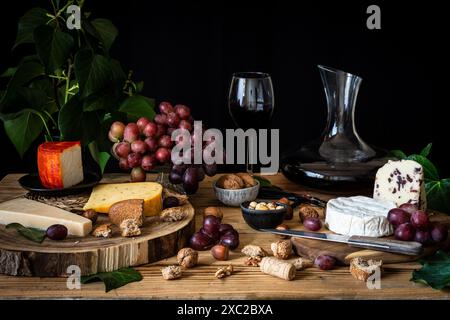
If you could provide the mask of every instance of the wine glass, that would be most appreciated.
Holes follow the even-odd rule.
[[[274,105],[274,99],[272,81],[269,74],[260,72],[240,72],[233,74],[229,93],[228,104],[230,114],[236,126],[245,130],[252,128],[257,129],[268,128],[273,113]],[[247,141],[246,157],[245,158],[247,172],[252,174],[254,161],[250,161],[250,147]],[[252,155],[253,160],[257,158],[257,155]]]

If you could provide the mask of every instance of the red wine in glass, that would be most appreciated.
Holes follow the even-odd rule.
[[[242,72],[234,74],[231,83],[228,102],[229,112],[236,126],[245,130],[250,128],[259,129],[268,128],[273,113],[274,105],[273,87],[270,75],[266,73],[254,72]],[[252,172],[253,170],[252,166],[249,162],[247,148],[246,163],[247,171]]]

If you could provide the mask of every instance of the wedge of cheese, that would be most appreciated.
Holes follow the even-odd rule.
[[[23,198],[17,198],[0,203],[0,224],[6,225],[12,223],[19,223],[26,227],[30,227],[45,230],[50,226],[56,224],[61,224],[67,227],[69,234],[82,237],[88,235],[92,229],[92,221],[73,213],[39,202]]]
[[[163,188],[159,183],[151,182],[137,182],[133,183],[107,184],[100,184],[94,187],[89,199],[84,208],[84,210],[92,209],[101,213],[108,213],[111,206],[120,201],[131,199],[140,199],[144,200],[144,214],[147,216],[151,216],[159,214],[162,209],[162,194]]]
[[[82,182],[84,178],[83,173],[81,149],[80,143],[78,140],[73,142],[45,142],[38,147],[37,159],[39,175],[42,185],[47,188],[54,189],[58,189],[67,188]]]

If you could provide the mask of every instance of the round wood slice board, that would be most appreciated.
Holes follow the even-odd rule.
[[[113,236],[109,238],[99,238],[89,235],[83,238],[77,237],[69,237],[62,241],[54,241],[46,238],[40,245],[21,236],[14,230],[6,230],[4,225],[0,225],[0,273],[10,275],[50,277],[57,276],[68,276],[67,268],[72,265],[80,266],[81,275],[86,275],[112,271],[125,267],[135,266],[149,263],[173,256],[182,248],[186,246],[190,236],[195,232],[195,212],[192,204],[188,203],[183,206],[186,212],[186,216],[183,220],[175,222],[163,222],[157,217],[147,217],[141,230],[142,234],[136,237],[130,238],[121,237],[119,228],[113,227]],[[108,223],[107,215],[101,215],[94,227],[102,223]]]
[[[320,255],[329,255],[335,257],[342,264],[348,265],[351,260],[356,257],[362,257],[366,259],[371,259],[382,260],[384,264],[395,263],[399,263],[415,261],[424,256],[432,254],[440,248],[444,249],[449,247],[450,239],[440,245],[425,247],[422,255],[418,256],[413,256],[397,254],[379,251],[355,248],[345,244],[326,241],[314,240],[292,237],[291,240],[295,252],[299,255],[313,260]],[[431,222],[438,222],[448,226],[450,226],[450,216],[442,213],[434,212],[430,217]],[[323,229],[318,232],[333,233]],[[294,229],[305,230],[303,227]]]

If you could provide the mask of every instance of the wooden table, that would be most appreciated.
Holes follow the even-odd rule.
[[[0,299],[18,298],[22,299],[37,298],[64,299],[68,298],[83,299],[450,299],[450,290],[440,291],[409,281],[412,270],[419,267],[419,263],[406,263],[386,266],[381,283],[381,289],[368,289],[365,283],[353,279],[346,267],[337,268],[331,271],[321,271],[315,268],[311,268],[298,272],[296,278],[289,282],[260,273],[259,268],[243,266],[244,259],[239,249],[246,244],[257,244],[269,250],[270,243],[278,238],[274,235],[259,233],[246,226],[239,208],[223,207],[225,222],[233,225],[240,233],[241,244],[238,250],[232,253],[229,262],[216,262],[208,251],[200,253],[199,266],[184,272],[182,280],[166,281],[162,279],[160,269],[164,266],[174,264],[175,258],[166,259],[157,263],[136,267],[143,275],[142,281],[129,284],[121,288],[105,293],[103,283],[82,284],[81,289],[67,290],[66,278],[43,278],[0,276]],[[220,206],[213,193],[211,177],[204,180],[197,194],[190,198],[196,209],[197,230],[201,222],[203,208],[207,206]],[[12,174],[5,177],[0,183],[0,202],[24,193],[17,181],[21,174]],[[335,196],[339,193],[328,194],[307,189],[294,184],[280,174],[267,177],[275,184],[286,190],[299,192],[307,191],[326,200]],[[232,276],[220,280],[213,277],[217,267],[231,263],[237,271]],[[126,175],[114,174],[105,176],[104,182],[118,182],[128,180]],[[288,224],[295,225],[299,221],[296,213],[294,219]],[[345,192],[338,195],[351,195]]]

